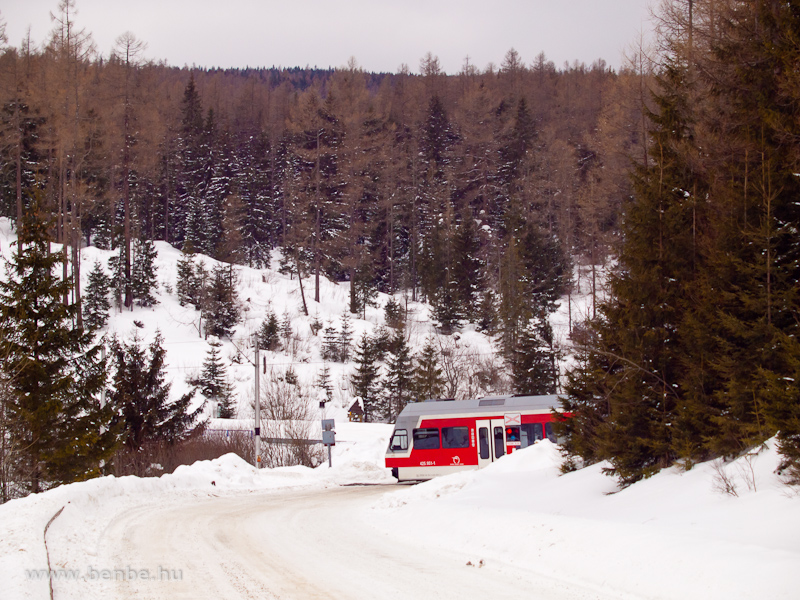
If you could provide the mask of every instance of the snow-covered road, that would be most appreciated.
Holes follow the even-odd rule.
[[[414,486],[396,485],[377,458],[388,436],[380,432],[380,443],[341,444],[334,469],[297,467],[257,470],[232,454],[186,466],[160,478],[106,477],[65,486],[0,505],[0,599],[107,600],[117,598],[172,599],[303,598],[347,599],[528,597],[546,600],[721,600],[762,598],[795,600],[800,534],[797,495],[779,481],[774,440],[749,462],[747,456],[720,467],[704,463],[687,472],[674,468],[620,491],[599,464],[560,477],[558,449],[547,441],[513,454],[480,471],[459,473]],[[721,494],[714,486],[720,468],[725,468],[738,490],[737,495]]]
[[[378,485],[270,492],[186,500],[158,507],[144,507],[121,514],[104,530],[97,553],[112,564],[97,566],[98,572],[115,569],[124,573],[105,590],[109,598],[266,599],[319,599],[495,598],[524,596],[558,600],[605,598],[599,594],[562,581],[556,581],[519,566],[494,562],[485,566],[471,565],[469,552],[444,551],[422,531],[417,538],[418,543],[399,542],[369,522],[377,517],[369,508],[378,496],[395,487]],[[145,571],[158,580],[143,580],[134,573]],[[56,582],[56,586],[72,586],[75,582]]]

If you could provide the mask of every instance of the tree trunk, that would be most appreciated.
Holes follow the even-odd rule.
[[[296,247],[295,251],[296,265],[298,276],[299,285],[303,307],[303,311],[306,316],[310,315],[309,314],[305,298],[300,267],[299,251]]]
[[[321,253],[320,244],[321,214],[320,201],[320,133],[318,129],[316,139],[316,187],[315,194],[316,216],[314,246],[315,268],[315,302],[320,303],[320,272],[321,266],[320,251]]]

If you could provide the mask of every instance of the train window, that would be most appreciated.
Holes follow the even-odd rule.
[[[442,448],[469,448],[469,428],[465,426],[466,427],[442,427]]]
[[[495,458],[501,458],[505,453],[504,432],[504,428],[499,426],[494,428],[494,436],[495,454]]]
[[[407,430],[401,429],[394,432],[390,445],[390,451],[402,451],[407,450],[408,446],[408,437]]]
[[[531,423],[521,425],[521,447],[526,447],[531,445],[537,441],[543,439],[543,429],[541,423]]]
[[[490,457],[489,435],[488,428],[482,426],[479,430],[479,452],[481,460],[489,459]]]
[[[545,424],[545,432],[547,439],[553,443],[557,443],[557,438],[553,430],[552,423],[549,422]]]
[[[414,448],[419,450],[430,449],[437,449],[440,447],[439,438],[439,430],[436,428],[422,428],[413,430],[413,438]]]

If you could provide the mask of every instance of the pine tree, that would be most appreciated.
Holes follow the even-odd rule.
[[[364,412],[364,422],[374,422],[383,413],[382,400],[380,396],[380,368],[378,364],[374,346],[368,334],[364,332],[355,349],[355,357],[356,369],[350,379],[354,395],[361,398]]]
[[[109,427],[112,414],[110,408],[100,406],[100,394],[105,382],[105,366],[101,358],[101,345],[92,345],[93,334],[74,325],[78,307],[64,302],[69,296],[70,284],[59,279],[56,273],[63,255],[49,252],[48,224],[41,218],[36,202],[32,202],[19,230],[20,247],[7,266],[7,278],[0,282],[0,351],[9,394],[5,408],[12,426],[7,430],[22,451],[19,471],[26,475],[30,492],[37,492],[48,485],[86,479],[99,474],[100,462],[111,455],[117,442],[117,430]]]
[[[158,333],[146,351],[141,347],[139,338],[135,338],[129,343],[113,340],[111,346],[111,353],[114,366],[113,384],[108,396],[109,403],[117,413],[116,422],[122,427],[125,447],[130,451],[136,453],[145,449],[149,444],[161,442],[172,444],[178,443],[185,439],[197,423],[204,407],[202,403],[196,410],[190,410],[193,392],[183,395],[179,400],[171,401],[169,396],[171,385],[165,381],[165,353],[162,335]]]
[[[92,270],[89,275],[89,279],[82,305],[84,326],[89,331],[95,331],[105,326],[109,315],[110,303],[108,295],[110,290],[111,280],[106,274],[99,261],[96,261]]]
[[[434,338],[430,337],[426,340],[425,345],[420,353],[416,358],[416,363],[413,376],[413,387],[417,396],[421,400],[439,398],[443,395],[445,381],[442,370],[439,366],[439,357]]]
[[[199,381],[199,388],[201,395],[215,407],[215,417],[230,419],[236,417],[236,407],[234,402],[233,389],[227,377],[227,370],[220,355],[221,342],[212,338],[209,342],[209,349],[204,363]]]

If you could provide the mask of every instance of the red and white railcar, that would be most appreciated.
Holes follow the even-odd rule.
[[[556,442],[552,427],[553,418],[552,409],[559,408],[559,397],[555,395],[539,396],[498,396],[459,401],[431,401],[407,404],[398,417],[385,459],[386,466],[399,481],[414,481],[431,479],[436,476],[466,470],[479,469],[508,454],[546,438]]]

